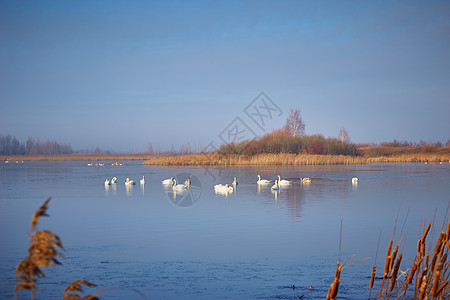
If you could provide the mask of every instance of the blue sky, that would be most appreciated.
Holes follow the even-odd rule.
[[[340,128],[344,126],[353,142],[377,142],[397,140],[446,142],[450,137],[450,2],[444,1],[130,1],[0,1],[0,134],[11,134],[24,141],[28,137],[71,143],[74,148],[96,148],[124,152],[145,151],[149,143],[168,149],[188,143],[205,146],[212,141],[221,142],[219,135],[238,117],[256,136],[282,126],[291,108],[300,109],[308,134],[338,135]],[[260,129],[244,110],[258,95],[263,91],[281,110]]]

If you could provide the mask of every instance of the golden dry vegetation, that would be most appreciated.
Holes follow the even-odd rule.
[[[336,155],[295,154],[288,154],[284,153],[276,154],[259,154],[250,156],[242,155],[221,155],[217,153],[207,153],[186,155],[159,157],[153,157],[143,163],[146,165],[164,165],[168,166],[185,165],[202,166],[206,165],[219,166],[267,165],[281,165],[286,166],[293,165],[316,165],[359,164],[390,162],[444,162],[449,163],[450,159],[450,152],[442,153],[412,153],[387,155],[372,157],[365,155],[356,156]]]
[[[201,166],[206,165],[229,166],[256,165],[320,165],[343,164],[361,164],[366,163],[366,159],[362,157],[338,155],[322,155],[300,154],[287,154],[283,153],[277,154],[259,154],[251,156],[241,155],[231,155],[223,156],[216,153],[204,153],[200,154],[196,154],[151,159],[144,162],[144,164],[149,165],[194,165]]]

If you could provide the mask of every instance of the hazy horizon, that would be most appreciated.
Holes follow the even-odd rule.
[[[211,142],[220,143],[258,136],[283,126],[290,109],[300,109],[307,135],[322,134],[326,137],[337,137],[342,126],[346,129],[353,143],[377,143],[395,140],[445,142],[449,139],[450,79],[450,3],[443,1],[356,2],[240,1],[170,1],[158,2],[136,1],[19,2],[6,0],[0,3],[0,135],[10,134],[24,142],[29,137],[72,145],[74,149],[100,149],[118,152],[145,152],[150,142],[154,149],[159,144],[162,151],[188,143],[205,147]]]

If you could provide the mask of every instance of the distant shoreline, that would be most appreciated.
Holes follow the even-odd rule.
[[[19,161],[113,161],[136,160],[146,160],[164,157],[169,156],[166,154],[159,154],[161,155],[153,154],[89,154],[64,154],[62,155],[12,155],[8,156],[4,155],[0,156],[0,161],[8,161],[12,162]]]
[[[450,159],[450,153],[426,153],[396,154],[384,156],[367,157],[363,156],[327,155],[303,154],[260,154],[251,156],[239,155],[222,156],[217,153],[202,153],[198,154],[179,155],[161,154],[77,154],[55,155],[22,155],[0,156],[0,161],[4,162],[27,161],[133,161],[131,160],[143,161],[144,165],[185,166],[234,166],[257,165],[339,165],[362,164],[389,162],[442,162],[449,163]]]

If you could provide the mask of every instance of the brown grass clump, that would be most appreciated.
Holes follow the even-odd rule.
[[[449,236],[450,238],[450,220],[446,230],[442,230],[433,250],[429,245],[427,250],[426,239],[432,225],[432,221],[428,224],[418,241],[416,254],[411,267],[405,271],[401,271],[400,265],[402,261],[402,251],[397,256],[398,248],[398,243],[392,251],[393,239],[390,240],[386,257],[383,277],[377,292],[375,299],[389,299],[395,287],[397,288],[396,299],[400,298],[405,299],[408,291],[413,287],[414,296],[413,299],[449,299],[450,295],[449,282],[449,266],[448,255],[450,247]],[[372,273],[370,285],[372,289],[374,275],[372,271]],[[399,282],[400,277],[399,272],[403,274],[404,280]],[[429,253],[433,253],[431,257]],[[386,283],[390,280],[390,284]],[[415,282],[413,281],[415,276]]]
[[[57,235],[47,230],[36,231],[40,217],[47,216],[48,204],[52,198],[48,198],[33,215],[30,227],[30,238],[29,242],[28,255],[16,268],[16,280],[14,298],[17,299],[17,292],[21,290],[31,290],[31,299],[35,299],[35,291],[37,291],[37,277],[46,277],[41,268],[50,267],[48,266],[62,265],[56,257],[64,257],[62,253],[57,250],[59,249],[64,250],[61,240]],[[66,289],[63,299],[82,299],[77,294],[66,294],[70,291],[82,291],[79,284],[84,284],[90,286],[96,286],[86,281],[76,281]],[[90,296],[83,299],[97,299]]]
[[[404,271],[400,268],[403,261],[403,254],[399,247],[400,239],[394,247],[393,241],[395,233],[395,228],[391,239],[389,242],[385,260],[384,270],[382,278],[376,278],[376,271],[377,269],[376,262],[373,266],[370,278],[370,284],[369,299],[390,299],[391,295],[395,295],[395,299],[406,299],[407,292],[413,294],[410,299],[417,299],[421,300],[430,299],[450,299],[450,274],[449,270],[450,264],[448,258],[450,246],[450,220],[445,222],[446,228],[441,231],[434,247],[428,246],[426,240],[432,227],[432,221],[427,225],[417,243],[417,251],[411,267]],[[327,300],[336,298],[341,281],[340,276],[343,269],[355,263],[365,260],[365,259],[347,265],[348,261],[355,255],[353,255],[343,264],[340,263],[340,245],[339,247],[339,256],[334,279],[329,288],[326,298]],[[374,284],[377,279],[381,280],[375,297],[371,298],[371,294]],[[341,224],[341,236],[342,234],[342,222]]]

